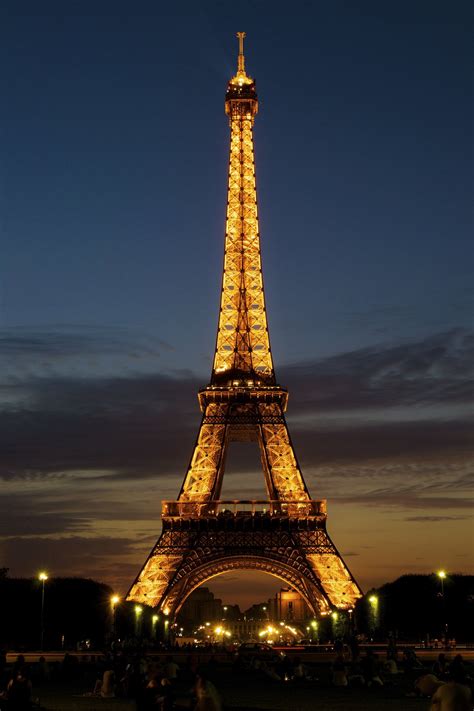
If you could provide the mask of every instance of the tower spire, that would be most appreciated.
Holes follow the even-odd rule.
[[[244,39],[246,36],[246,32],[237,32],[237,35],[239,42],[238,69],[238,73],[245,74],[245,69],[244,46]]]

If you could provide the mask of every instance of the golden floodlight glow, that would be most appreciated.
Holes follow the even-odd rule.
[[[372,594],[369,598],[369,601],[371,605],[375,606],[378,604],[378,600],[377,596],[373,595]]]
[[[120,597],[118,595],[114,595],[112,596],[111,597],[111,602],[112,606],[113,606],[117,605],[120,601]]]
[[[39,580],[43,582],[47,580],[48,580],[48,574],[45,572],[43,571],[39,573],[38,578]]]
[[[143,610],[143,609],[140,605],[136,605],[134,609],[135,609],[135,613],[137,617],[140,616]]]
[[[446,572],[443,570],[441,570],[437,572],[438,577],[441,579],[445,579],[446,577]]]
[[[159,618],[159,616],[155,614],[155,615],[152,616],[152,621],[155,625],[158,622]]]
[[[325,501],[312,501],[294,452],[285,418],[288,392],[277,384],[270,345],[262,271],[253,138],[253,124],[258,111],[258,99],[254,80],[246,73],[243,43],[245,33],[239,32],[238,70],[227,85],[225,107],[230,126],[230,141],[224,261],[217,336],[210,383],[198,393],[202,418],[196,442],[177,502],[163,502],[163,532],[127,595],[127,600],[160,608],[173,617],[188,594],[205,580],[231,569],[250,569],[271,572],[299,591],[308,602],[313,614],[329,613],[334,608],[344,610],[354,605],[361,592],[327,533]],[[256,441],[259,446],[268,502],[233,501],[234,514],[247,513],[248,509],[237,510],[238,503],[266,504],[258,519],[259,530],[235,529],[230,545],[230,532],[238,521],[220,498],[229,442]],[[263,525],[269,517],[305,521],[310,524],[288,538],[277,526],[264,532]]]

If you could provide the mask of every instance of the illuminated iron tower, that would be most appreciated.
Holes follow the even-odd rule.
[[[239,32],[238,71],[228,84],[224,106],[230,123],[230,150],[224,268],[216,346],[210,385],[199,391],[198,398],[203,415],[193,454],[177,500],[162,503],[162,533],[130,590],[126,599],[158,607],[166,614],[175,615],[187,596],[203,582],[223,572],[237,569],[267,572],[279,578],[301,594],[314,613],[328,614],[332,609],[351,609],[362,593],[326,532],[326,502],[311,500],[293,449],[284,416],[289,393],[276,382],[268,332],[261,264],[252,129],[258,106],[255,82],[245,71],[243,44],[245,33]],[[264,501],[219,500],[228,446],[230,441],[256,441],[259,445],[268,498]]]

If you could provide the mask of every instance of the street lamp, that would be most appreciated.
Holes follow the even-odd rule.
[[[442,615],[446,620],[446,605],[444,595],[444,581],[447,576],[446,572],[443,570],[439,570],[436,574],[440,580],[441,586],[441,591],[440,595],[441,601]],[[444,622],[444,632],[443,632],[445,640],[445,647],[448,648],[448,626],[447,622]]]
[[[43,571],[39,573],[38,578],[42,584],[41,608],[41,651],[43,651],[44,641],[44,611],[45,589],[45,583],[48,578],[48,574]]]
[[[370,606],[369,621],[368,619],[371,635],[375,636],[375,633],[378,628],[379,624],[378,613],[378,606],[379,600],[377,595],[373,594],[368,598],[368,601]]]
[[[135,630],[137,638],[139,636],[139,632],[141,616],[143,609],[140,605],[135,605]]]
[[[152,617],[152,634],[155,639],[156,639],[157,635],[157,624],[159,619],[159,615],[155,614]]]
[[[348,608],[349,622],[349,633],[352,634],[352,618],[354,610],[351,607],[349,610]]]
[[[116,619],[116,607],[117,605],[120,601],[120,597],[117,595],[112,595],[110,599],[112,611],[112,635],[113,639],[115,637]]]
[[[443,570],[441,570],[437,572],[437,576],[438,576],[441,582],[441,595],[443,598],[444,594],[444,581],[446,578],[446,572]]]

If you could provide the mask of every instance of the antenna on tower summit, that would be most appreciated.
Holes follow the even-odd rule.
[[[244,46],[244,39],[246,36],[246,32],[237,32],[237,35],[239,42],[238,69],[238,73],[239,72],[245,73],[245,66],[244,49],[243,44]]]

